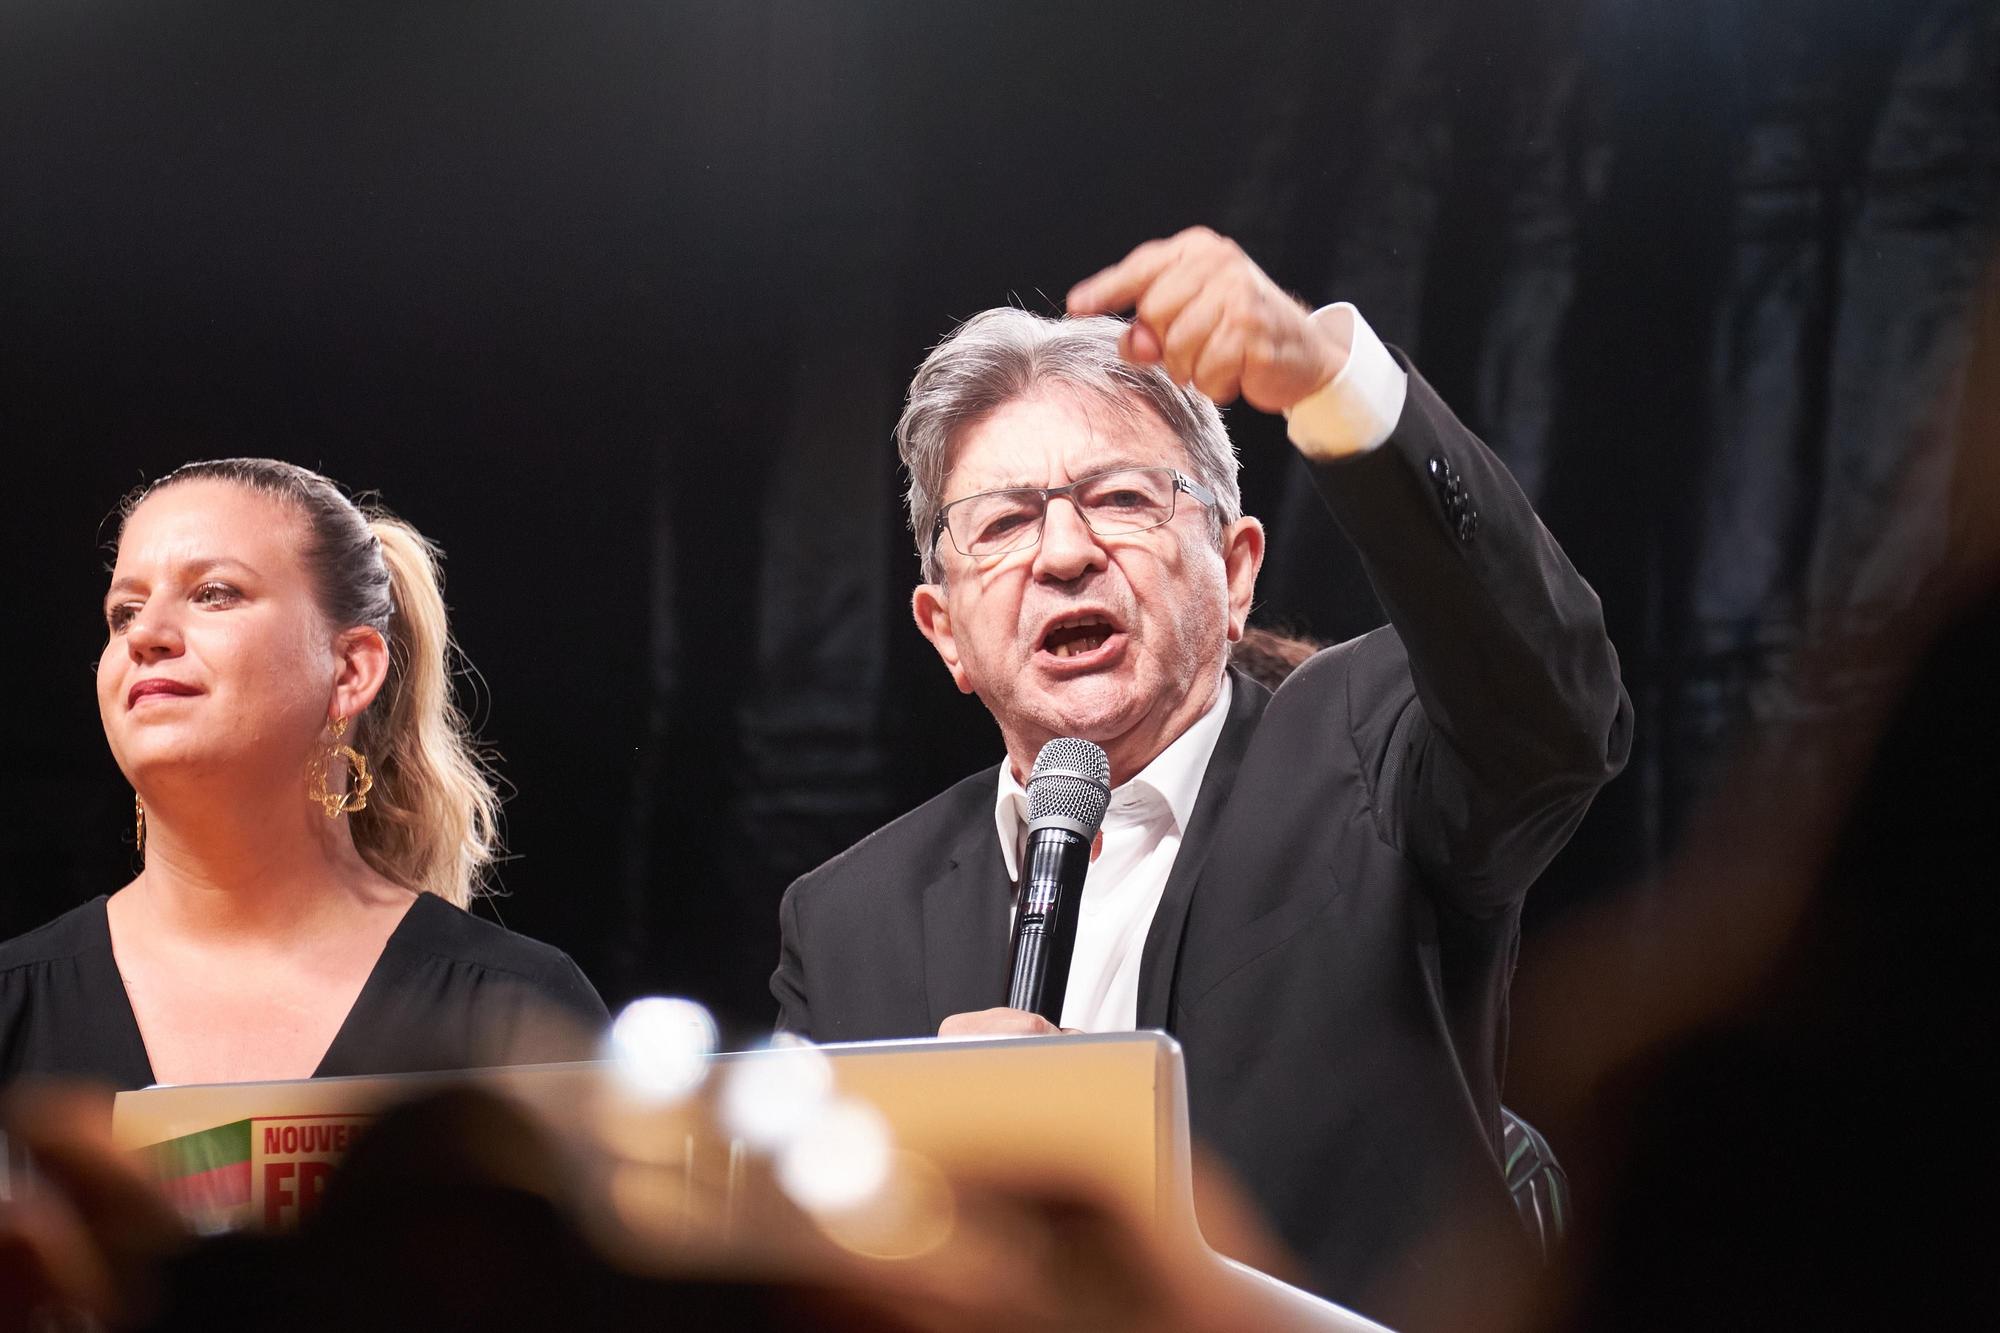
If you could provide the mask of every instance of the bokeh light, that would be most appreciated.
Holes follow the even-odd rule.
[[[612,1064],[616,1079],[627,1092],[648,1100],[665,1102],[682,1099],[701,1084],[718,1042],[717,1026],[708,1011],[697,1002],[680,998],[648,997],[632,1001],[619,1014],[605,1038],[605,1056]]]
[[[808,1043],[775,1043],[767,1050],[733,1061],[726,1071],[718,1110],[726,1132],[755,1150],[777,1152],[816,1118],[833,1094],[833,1071],[827,1056]]]
[[[876,1195],[888,1178],[893,1149],[888,1123],[873,1106],[850,1097],[831,1101],[793,1136],[776,1158],[777,1181],[794,1202],[811,1213],[856,1208]]]
[[[957,1204],[952,1186],[936,1165],[916,1154],[899,1151],[892,1154],[887,1181],[874,1196],[857,1207],[817,1213],[814,1218],[821,1232],[841,1247],[866,1258],[888,1260],[914,1259],[932,1252],[949,1240],[957,1223]]]

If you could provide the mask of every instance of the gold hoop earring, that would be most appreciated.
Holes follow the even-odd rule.
[[[365,755],[349,745],[335,744],[311,768],[307,796],[320,805],[329,819],[366,809],[368,795],[374,784]],[[334,759],[344,759],[352,768],[352,777],[347,790],[342,792],[329,791],[327,784],[327,770]],[[341,717],[329,722],[329,731],[336,740],[347,731],[347,718]]]
[[[135,793],[134,797],[136,850],[139,854],[143,854],[146,834],[144,799]]]

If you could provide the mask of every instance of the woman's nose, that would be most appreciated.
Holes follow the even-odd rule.
[[[128,650],[136,660],[150,660],[177,655],[181,651],[183,642],[178,618],[156,599],[140,607],[126,626],[125,637]]]

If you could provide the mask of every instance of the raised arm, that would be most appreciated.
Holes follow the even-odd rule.
[[[1519,896],[1568,836],[1595,791],[1621,768],[1629,746],[1631,713],[1595,594],[1575,571],[1502,464],[1402,359],[1386,349],[1350,306],[1310,312],[1276,286],[1233,242],[1200,228],[1147,244],[1071,291],[1071,314],[1134,311],[1124,350],[1225,402],[1239,395],[1255,407],[1287,415],[1289,437],[1312,466],[1315,484],[1356,547],[1395,632],[1365,640],[1348,662],[1350,711],[1339,723],[1372,778],[1372,803],[1379,833],[1420,866],[1439,893],[1465,911],[1491,911]]]

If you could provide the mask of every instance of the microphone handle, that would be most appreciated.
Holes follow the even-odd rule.
[[[1074,945],[1083,880],[1088,868],[1090,840],[1071,830],[1058,826],[1030,830],[1024,858],[1024,873],[1016,917],[1009,1007],[1037,1013],[1053,1024],[1060,1025]]]

